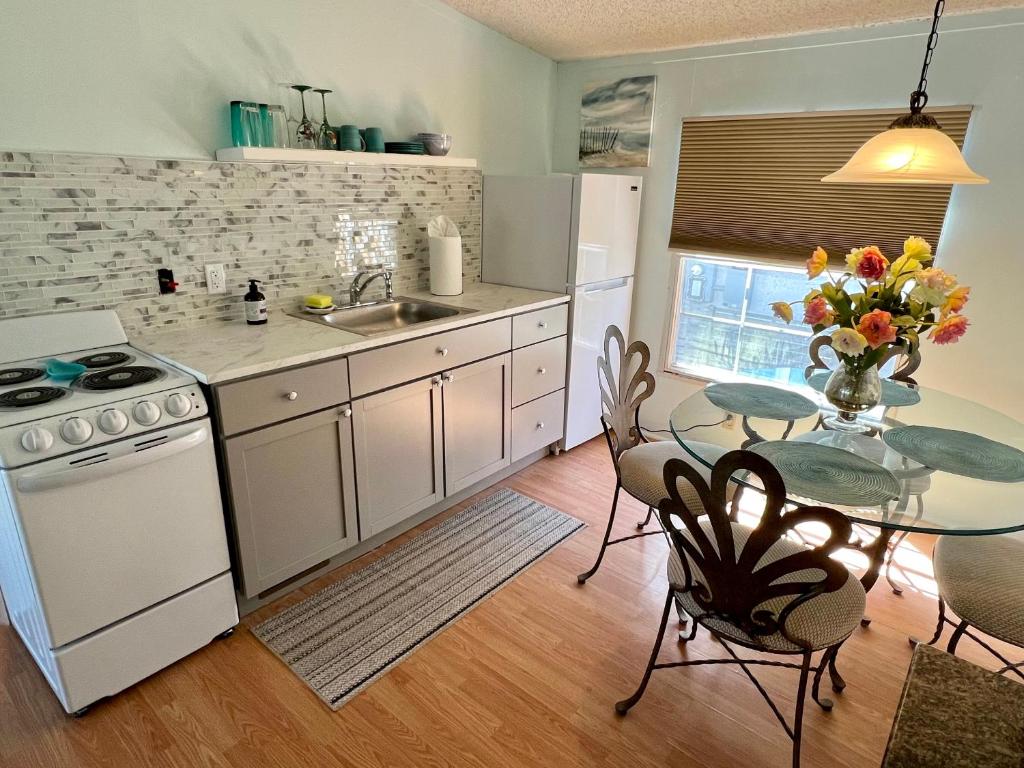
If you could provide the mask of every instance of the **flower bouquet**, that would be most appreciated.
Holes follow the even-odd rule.
[[[910,237],[905,242],[902,254],[891,264],[876,245],[853,249],[846,258],[846,269],[837,279],[828,271],[828,254],[819,246],[807,261],[807,274],[811,279],[826,273],[828,279],[805,296],[802,302],[804,323],[810,325],[816,336],[834,327],[830,335],[831,345],[841,362],[826,384],[825,395],[839,410],[839,419],[827,422],[831,427],[860,431],[855,415],[877,405],[882,394],[877,368],[893,347],[900,346],[905,354],[912,354],[918,349],[924,334],[937,345],[956,342],[966,331],[969,322],[961,313],[969,298],[971,288],[959,285],[955,276],[932,266],[931,246],[922,238]],[[775,315],[789,323],[794,319],[793,304],[775,301],[771,306]]]

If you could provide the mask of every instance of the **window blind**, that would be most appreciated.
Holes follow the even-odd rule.
[[[853,247],[874,244],[890,255],[901,253],[902,242],[912,234],[937,244],[951,191],[951,185],[905,185],[823,184],[820,179],[843,165],[866,140],[887,128],[890,122],[907,110],[856,111],[684,119],[670,242],[671,247],[734,252],[803,261],[818,244],[839,260]],[[962,147],[971,112],[970,106],[927,109],[958,146]]]

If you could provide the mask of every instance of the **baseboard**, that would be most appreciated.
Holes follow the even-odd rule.
[[[323,565],[296,578],[290,580],[279,589],[251,598],[237,593],[239,615],[244,616],[286,595],[341,566],[379,547],[398,536],[458,504],[473,495],[499,482],[549,454],[549,448],[543,448],[525,457],[505,468],[450,496],[394,526],[338,554]]]

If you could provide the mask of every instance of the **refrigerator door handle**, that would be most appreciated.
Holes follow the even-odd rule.
[[[630,279],[629,277],[622,277],[585,285],[581,290],[585,293],[590,293],[624,287],[627,285]]]

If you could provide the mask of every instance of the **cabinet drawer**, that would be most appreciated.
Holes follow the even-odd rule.
[[[505,352],[510,349],[511,321],[505,318],[405,342],[401,342],[385,348],[372,350],[349,357],[352,392],[354,398]]]
[[[529,345],[567,333],[567,304],[561,304],[556,306],[513,317],[513,348]]]
[[[559,440],[563,435],[564,403],[564,390],[559,390],[512,410],[512,461],[515,462],[531,453]]]
[[[348,368],[345,358],[302,367],[217,387],[215,391],[220,413],[221,430],[224,435],[231,435],[261,426],[281,421],[345,402],[349,399]]]
[[[541,396],[565,387],[567,341],[565,335],[533,345],[515,350],[513,354],[513,408]]]

